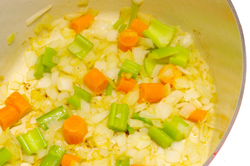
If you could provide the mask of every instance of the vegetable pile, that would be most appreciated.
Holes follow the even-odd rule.
[[[155,165],[159,166],[174,165],[203,165],[207,158],[212,133],[219,140],[226,126],[215,126],[215,121],[219,119],[227,124],[227,119],[221,115],[216,114],[214,110],[214,96],[216,91],[209,73],[209,67],[195,48],[190,34],[181,31],[180,27],[169,26],[149,15],[139,12],[139,2],[135,1],[131,7],[125,7],[121,9],[120,17],[114,22],[98,19],[98,10],[83,8],[78,13],[68,13],[62,18],[55,19],[47,13],[36,25],[35,30],[36,36],[30,38],[30,46],[24,54],[27,69],[26,80],[23,74],[16,72],[13,81],[0,83],[0,100],[1,104],[0,115],[0,165],[16,165],[20,164],[48,166],[75,166],[80,165],[97,166],[101,165],[124,166]]]

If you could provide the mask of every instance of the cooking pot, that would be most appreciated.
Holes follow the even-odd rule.
[[[242,99],[246,74],[246,55],[243,34],[234,8],[230,0],[218,0],[214,1],[208,0],[177,0],[173,1],[169,0],[145,0],[141,6],[140,11],[151,14],[160,21],[169,25],[176,25],[181,26],[182,30],[190,33],[194,39],[196,47],[200,50],[201,54],[210,67],[210,71],[217,90],[217,94],[215,104],[215,109],[216,113],[223,115],[230,121],[225,128],[224,134],[218,143],[211,144],[209,151],[209,157],[205,165],[208,165],[216,155],[223,144],[228,135],[237,115]],[[4,76],[5,81],[12,81],[12,75],[15,71],[22,72],[26,72],[24,60],[22,53],[28,45],[28,38],[35,35],[33,29],[36,22],[28,26],[24,23],[29,17],[47,6],[52,5],[52,8],[47,12],[55,18],[61,16],[67,12],[72,12],[80,10],[77,4],[78,0],[11,0],[1,0],[0,7],[0,74]],[[97,17],[110,20],[114,22],[118,19],[120,9],[125,6],[131,6],[131,0],[89,0],[89,7],[101,11]],[[13,43],[8,45],[6,39],[13,31],[16,37]],[[221,121],[217,120],[216,125],[220,125]],[[213,136],[212,139],[216,139],[217,136]]]

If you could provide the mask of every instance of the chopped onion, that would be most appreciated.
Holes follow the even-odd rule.
[[[39,80],[38,81],[36,85],[36,88],[41,89],[45,89],[51,86],[51,79],[48,77],[44,77]]]
[[[22,84],[24,81],[24,76],[22,74],[15,72],[14,77],[14,81],[20,84]]]
[[[143,65],[143,63],[145,56],[149,51],[145,51],[143,48],[139,47],[136,47],[132,48],[133,57],[135,62],[140,65]]]
[[[50,120],[46,125],[49,126],[47,127],[54,130],[55,131],[56,131],[62,127],[62,124],[55,119]]]
[[[179,112],[179,114],[187,119],[194,110],[196,110],[196,107],[193,105],[189,103],[185,105]]]
[[[18,83],[14,82],[10,82],[10,86],[9,84],[10,89],[15,90],[19,90],[20,89],[20,85]]]
[[[106,40],[110,42],[116,42],[118,37],[118,31],[116,30],[110,29],[112,30],[108,30],[106,36]]]
[[[151,77],[155,77],[159,75],[160,68],[161,70],[164,66],[165,65],[157,64],[154,69],[151,75]],[[171,69],[171,71],[172,71],[172,70]]]
[[[98,123],[104,119],[109,115],[109,111],[102,111],[104,112],[94,114],[90,119],[90,121],[95,122],[93,123]]]
[[[24,54],[25,62],[26,62],[26,66],[29,68],[35,65],[37,60],[37,56],[35,51],[28,51]]]
[[[174,163],[180,161],[180,154],[176,151],[168,149],[165,150],[166,157],[166,161],[172,163]]]
[[[170,105],[166,104],[162,102],[160,102],[156,105],[155,109],[156,117],[162,119],[163,121],[167,119],[171,114],[173,111],[173,107]]]
[[[49,10],[52,6],[53,5],[50,5],[41,10],[36,13],[26,20],[26,24],[27,26],[31,24],[32,23],[42,15]]]
[[[59,77],[57,81],[57,84],[58,90],[63,91],[71,92],[73,89],[73,82],[71,78],[61,77]]]

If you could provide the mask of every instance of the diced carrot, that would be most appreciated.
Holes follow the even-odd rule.
[[[133,90],[133,88],[137,85],[137,81],[132,78],[128,79],[126,77],[122,77],[122,75],[118,80],[116,88],[117,91],[122,91],[126,93],[127,93],[132,90]]]
[[[70,166],[74,164],[72,163],[77,163],[81,160],[80,159],[79,157],[68,154],[65,154],[62,159],[61,164],[61,166]]]
[[[69,118],[65,120],[62,127],[63,135],[65,139],[68,144],[77,144],[82,143],[84,138],[88,131],[87,130],[87,126],[85,121],[82,117],[75,115],[74,115]]]
[[[205,116],[207,112],[208,111],[200,110],[202,109],[198,109],[194,111],[193,111],[188,118],[188,120],[195,122],[201,121],[199,122],[201,122]]]
[[[163,85],[164,84],[158,83],[143,83],[139,84],[139,98],[138,102],[140,103],[144,102],[148,102],[153,103],[161,101],[165,96],[165,89]]]
[[[86,29],[91,25],[94,20],[94,16],[90,14],[86,15],[75,20],[71,22],[70,27],[72,29],[78,34],[79,33],[85,29]]]
[[[17,122],[18,122],[20,118],[20,114],[18,112],[14,107],[10,105],[7,105],[1,109],[0,110],[0,125],[3,130],[5,130],[9,127],[13,125]]]
[[[128,51],[129,50],[131,51],[133,46],[134,47],[137,46],[138,41],[139,37],[138,38],[137,32],[134,31],[130,29],[126,29],[128,30],[125,30],[119,34],[118,41],[118,48],[124,52]]]
[[[169,84],[173,85],[174,80],[177,76],[178,77],[182,76],[182,73],[175,65],[169,64],[167,65],[166,65],[160,69],[159,74],[159,78],[163,84],[171,83]]]
[[[12,93],[6,100],[5,103],[6,105],[10,105],[14,107],[15,107],[15,109],[19,112],[20,116],[20,118],[21,118],[27,114],[28,113],[29,113],[32,107],[28,101],[18,92],[16,92]]]
[[[131,29],[135,31],[139,36],[143,37],[143,36],[142,32],[147,29],[149,28],[149,26],[138,19],[136,17],[131,23],[129,29]]]
[[[101,94],[107,87],[109,82],[108,81],[108,80],[103,73],[96,68],[93,68],[92,70],[88,72],[84,78],[84,84],[91,90],[95,93],[97,94]]]

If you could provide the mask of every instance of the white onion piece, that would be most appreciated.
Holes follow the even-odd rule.
[[[116,30],[108,30],[106,36],[106,40],[110,42],[116,42],[118,37],[118,31]]]
[[[62,124],[58,121],[55,119],[50,120],[46,125],[49,126],[47,127],[54,130],[55,131],[61,128],[62,126]]]
[[[185,147],[184,143],[182,141],[178,142],[176,141],[171,144],[171,149],[177,151],[181,154],[183,151]]]
[[[164,120],[168,118],[171,114],[173,111],[173,107],[169,105],[162,102],[160,102],[156,105],[155,109],[156,117],[161,119]]]
[[[56,72],[52,72],[51,77],[51,81],[53,86],[56,86],[57,84],[58,79],[59,75],[59,73],[57,70]]]
[[[41,89],[45,89],[51,86],[51,79],[48,77],[44,77],[39,80],[38,81],[36,87],[36,88]]]
[[[57,83],[58,90],[63,91],[71,92],[73,89],[73,82],[71,78],[61,77],[59,77]]]
[[[20,84],[22,84],[24,81],[24,76],[22,74],[15,72],[14,77],[14,81]]]
[[[81,111],[83,111],[85,113],[90,113],[90,110],[91,106],[90,108],[90,103],[86,102],[85,100],[81,100]]]
[[[95,123],[98,123],[104,119],[109,115],[109,111],[103,111],[103,112],[95,114],[95,115],[90,118],[90,122],[91,121]]]
[[[118,146],[120,147],[126,144],[126,142],[127,138],[125,133],[124,132],[115,137],[115,140]]]
[[[144,127],[144,123],[142,121],[135,119],[130,119],[129,122],[130,127],[133,128],[138,129],[142,127]]]
[[[26,24],[27,26],[31,24],[32,23],[42,15],[49,10],[52,6],[53,5],[50,5],[45,8],[39,11],[26,20]]]
[[[174,163],[180,161],[180,154],[176,151],[168,149],[165,150],[166,157],[166,161],[172,163]]]
[[[20,84],[19,84],[15,82],[10,82],[9,87],[10,89],[15,90],[19,90],[20,88]]]
[[[78,1],[77,5],[82,6],[83,5],[87,5],[89,1],[90,0],[78,0]]]
[[[35,73],[34,69],[32,69],[28,71],[26,75],[26,80],[29,81],[36,79],[34,75],[34,71]]]
[[[35,52],[36,51],[27,51],[24,55],[25,60],[27,68],[28,67],[29,68],[35,65],[37,60],[37,56]]]
[[[187,119],[194,110],[196,110],[196,107],[193,105],[189,103],[185,105],[179,112],[179,114]]]
[[[188,79],[185,77],[179,77],[174,79],[174,83],[173,84],[176,89],[186,89],[190,87]]]
[[[55,101],[57,99],[58,95],[58,91],[54,88],[46,88],[45,90],[47,94],[51,99]]]
[[[172,92],[163,100],[165,103],[169,103],[174,105],[178,103],[182,98],[184,95],[184,93],[178,90],[176,90]]]
[[[106,76],[108,77],[112,80],[116,79],[118,76],[118,72],[119,74],[120,69],[116,68],[112,69],[111,69],[106,72]]]
[[[133,57],[135,62],[140,65],[143,65],[143,61],[145,57],[145,55],[150,51],[147,51],[143,49],[140,47],[135,47],[133,48],[132,49]]]
[[[106,71],[106,69],[107,63],[102,61],[96,61],[95,66],[94,64],[94,68],[96,68],[101,71],[103,70]]]

